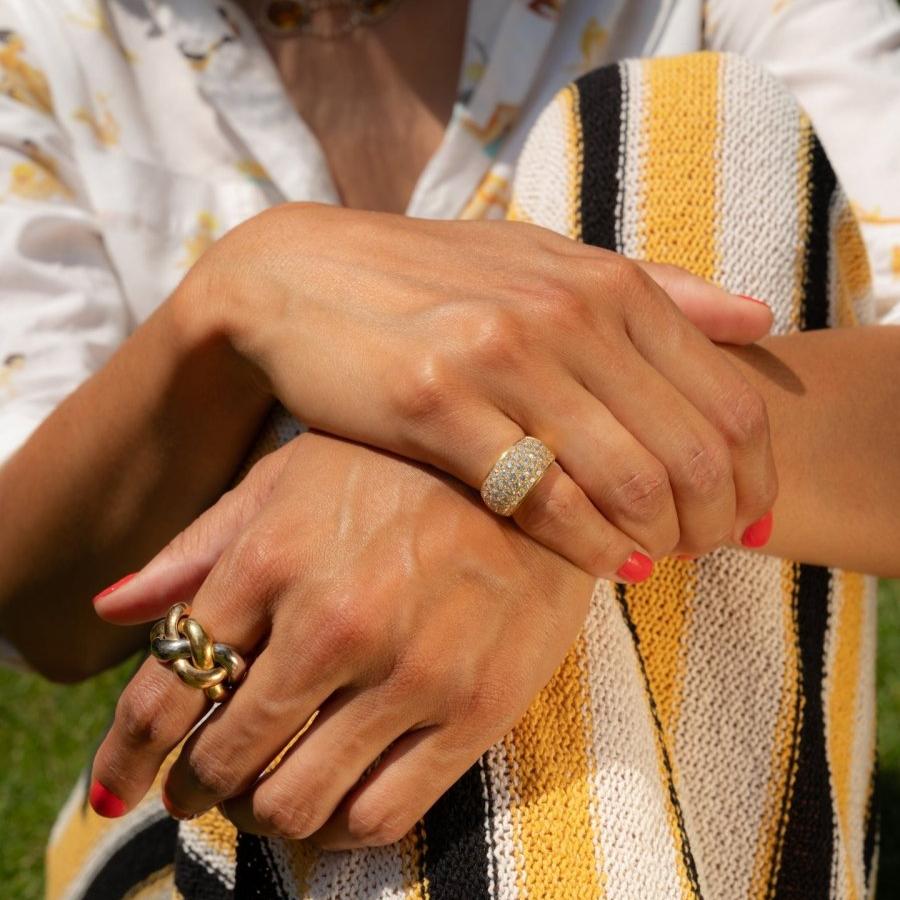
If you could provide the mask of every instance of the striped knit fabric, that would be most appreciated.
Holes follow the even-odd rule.
[[[158,897],[219,898],[561,898],[860,898],[872,896],[876,858],[874,681],[875,605],[871,578],[734,550],[721,550],[695,562],[663,561],[650,581],[623,589],[600,581],[582,633],[558,671],[514,730],[494,747],[445,795],[406,839],[388,848],[329,854],[305,845],[238,834],[216,811],[181,825],[165,818],[157,790],[123,821],[101,821],[87,807],[83,781],[58,820],[49,851],[49,897]],[[625,62],[593,72],[561,92],[536,125],[519,165],[513,216],[631,256],[679,264],[736,292],[765,298],[774,305],[778,333],[852,324],[869,319],[868,272],[858,231],[817,138],[791,98],[772,78],[740,58],[701,53],[690,57]]]

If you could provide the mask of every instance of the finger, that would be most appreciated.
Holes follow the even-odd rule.
[[[95,757],[94,778],[108,794],[116,798],[124,811],[133,807],[147,791],[170,752],[187,736],[211,704],[204,693],[181,682],[175,672],[154,658],[150,658],[143,665],[120,697],[112,726]],[[265,635],[267,612],[258,592],[261,584],[259,554],[249,540],[233,544],[215,567],[197,597],[192,614],[212,640],[230,645],[247,658]]]
[[[739,542],[746,528],[772,510],[777,492],[777,478],[765,403],[724,354],[673,310],[672,321],[665,341],[658,340],[659,310],[649,310],[638,305],[630,315],[630,331],[636,348],[671,384],[687,397],[724,440],[731,455],[736,504],[734,525],[728,537]],[[657,301],[660,306],[668,305],[666,298],[660,296]]]
[[[90,795],[91,805],[101,816],[114,817],[133,809],[147,792],[169,754],[181,742],[210,704],[202,692],[188,687],[154,658],[149,658],[142,666],[126,687],[118,701],[112,726],[94,757]]]
[[[531,432],[546,435],[548,444],[555,449],[561,466],[609,523],[630,538],[652,558],[659,558],[670,553],[679,541],[679,525],[675,503],[665,467],[588,391],[570,380],[554,386],[545,402],[536,402],[534,397],[513,415]]]
[[[594,506],[579,485],[556,464],[552,464],[539,482],[534,486],[513,516],[517,524],[527,533],[583,570],[598,577],[614,577],[629,581],[644,580],[653,570],[645,549],[610,523]],[[467,433],[472,437],[450,462],[451,453],[438,465],[446,471],[456,470],[458,477],[478,490],[500,456],[524,436],[522,428],[495,408],[480,410],[468,417]],[[543,440],[542,432],[533,435]]]
[[[219,707],[189,738],[169,772],[165,787],[165,796],[181,818],[192,816],[248,789],[302,730],[316,711],[345,681],[344,667],[323,644],[297,642],[296,635],[286,635],[277,640],[274,631],[272,641],[255,662],[247,676],[228,703]]]
[[[771,309],[763,301],[744,295],[733,294],[682,268],[666,264],[636,261],[638,266],[645,272],[662,288],[691,323],[713,342],[743,345],[757,342],[770,333],[774,319]]]
[[[100,617],[114,624],[125,625],[151,621],[162,616],[171,605],[180,602],[190,602],[225,549],[262,507],[293,448],[289,444],[268,455],[255,465],[241,483],[229,491],[178,535],[134,577],[110,593],[98,595],[93,605]]]
[[[410,727],[410,710],[398,707],[384,690],[352,691],[324,709],[307,734],[290,749],[276,769],[258,782],[250,791],[225,803],[224,812],[241,831],[302,841],[315,832],[329,819],[340,802],[387,747]]]
[[[437,801],[478,759],[478,754],[467,754],[454,747],[445,737],[446,731],[442,728],[429,728],[406,735],[393,745],[375,769],[339,806],[332,817],[310,838],[324,849],[339,850],[388,845],[402,839]]]
[[[544,545],[568,559],[580,568],[597,577],[614,578],[631,583],[646,580],[652,572],[652,561],[643,548],[638,549],[633,539],[616,528],[598,512],[584,492],[557,464],[553,463],[539,482],[534,486],[512,517],[524,531]]]
[[[607,353],[602,361],[584,367],[582,378],[587,389],[601,400],[621,424],[639,440],[666,469],[676,505],[680,530],[679,547],[683,553],[705,553],[729,539],[735,522],[735,490],[729,449],[717,431],[679,390],[631,347],[616,348],[614,359]]]

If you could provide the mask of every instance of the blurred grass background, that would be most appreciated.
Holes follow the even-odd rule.
[[[35,677],[0,670],[0,822],[4,825],[0,846],[0,897],[16,900],[35,900],[43,896],[43,851],[54,817],[83,767],[87,765],[108,724],[117,695],[136,665],[131,662],[75,687],[52,686]],[[879,647],[878,670],[882,829],[879,897],[891,896],[889,886],[900,886],[900,581],[881,583],[879,602]]]

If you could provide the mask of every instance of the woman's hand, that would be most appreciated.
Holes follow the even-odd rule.
[[[513,726],[559,664],[577,634],[588,607],[594,579],[484,509],[474,494],[432,471],[363,446],[308,433],[259,463],[245,480],[203,516],[133,580],[97,602],[98,613],[111,622],[130,623],[162,616],[171,603],[193,599],[193,614],[215,638],[253,657],[245,682],[187,740],[165,783],[166,804],[179,816],[193,815],[224,801],[226,814],[243,830],[297,839],[309,837],[330,848],[383,844],[399,839],[482,753]],[[123,692],[112,728],[95,758],[92,803],[105,814],[132,808],[147,790],[168,754],[187,736],[209,704],[202,692],[184,686],[174,673],[150,658]],[[259,777],[318,709],[317,718],[272,772]]]
[[[688,320],[659,285],[671,285],[688,311],[715,310],[695,316],[713,341],[746,339],[746,330],[734,327],[736,308],[759,324],[756,339],[772,324],[769,310],[664,267],[641,265],[534,226],[503,222],[436,222],[304,204],[279,207],[252,219],[221,240],[197,265],[175,300],[186,313],[228,340],[263,373],[270,389],[297,417],[313,426],[432,464],[478,488],[500,454],[528,432],[553,448],[559,460],[514,516],[525,531],[592,574],[635,580],[649,575],[649,560],[672,552],[700,554],[730,540],[758,544],[760,528],[748,528],[771,510],[777,490],[765,404],[730,362]]]

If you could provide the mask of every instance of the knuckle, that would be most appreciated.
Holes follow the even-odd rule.
[[[234,777],[230,772],[232,766],[219,754],[212,751],[198,744],[189,754],[185,762],[187,776],[196,789],[200,791],[206,797],[227,798],[236,793],[238,785]]]
[[[359,654],[371,653],[378,637],[375,619],[366,613],[369,604],[360,594],[348,593],[330,603],[321,630],[326,654],[340,658],[354,658]]]
[[[687,454],[685,466],[685,481],[688,489],[697,497],[705,501],[710,501],[719,496],[726,486],[732,475],[729,454],[723,444],[714,440],[710,440],[693,446]]]
[[[132,682],[121,696],[116,707],[115,719],[118,729],[128,744],[138,746],[159,745],[163,740],[163,718],[165,706],[158,690],[147,684]]]
[[[629,299],[645,294],[647,276],[636,263],[626,257],[619,255],[613,255],[606,261],[607,275],[616,291],[622,296]]]
[[[722,426],[726,439],[731,446],[744,447],[758,443],[768,435],[768,418],[766,405],[760,395],[748,385],[745,385],[738,394],[730,399]]]
[[[657,467],[650,467],[632,474],[623,481],[613,492],[610,502],[630,519],[641,524],[655,523],[671,504],[671,491],[666,470],[661,465]]]
[[[516,513],[515,518],[526,531],[536,534],[545,534],[549,532],[567,532],[576,526],[581,506],[577,488],[567,479],[557,477],[549,491],[542,491],[540,482]]]
[[[512,312],[500,307],[494,307],[479,315],[477,322],[473,324],[466,341],[467,352],[474,363],[492,369],[503,368],[507,369],[514,368],[523,360],[525,343],[522,324]]]
[[[414,816],[402,812],[376,808],[357,802],[348,813],[347,830],[354,842],[367,847],[387,846],[401,840],[415,824],[416,820]]]
[[[574,286],[549,280],[538,287],[537,294],[540,300],[540,308],[547,325],[551,327],[561,327],[569,330],[590,323],[592,319],[592,311],[586,296]]]
[[[311,805],[298,802],[298,796],[278,791],[274,791],[258,799],[254,804],[254,815],[266,832],[291,840],[302,840],[310,836],[316,829]]]
[[[258,596],[266,594],[266,587],[277,583],[288,574],[291,561],[295,571],[297,560],[289,561],[282,545],[275,534],[269,530],[258,528],[245,530],[237,539],[228,554],[227,560],[229,580],[235,585],[246,586],[252,595]]]
[[[449,373],[450,365],[441,353],[430,351],[404,366],[402,375],[392,381],[392,406],[403,420],[415,423],[427,422],[443,418],[452,406],[452,380]]]

